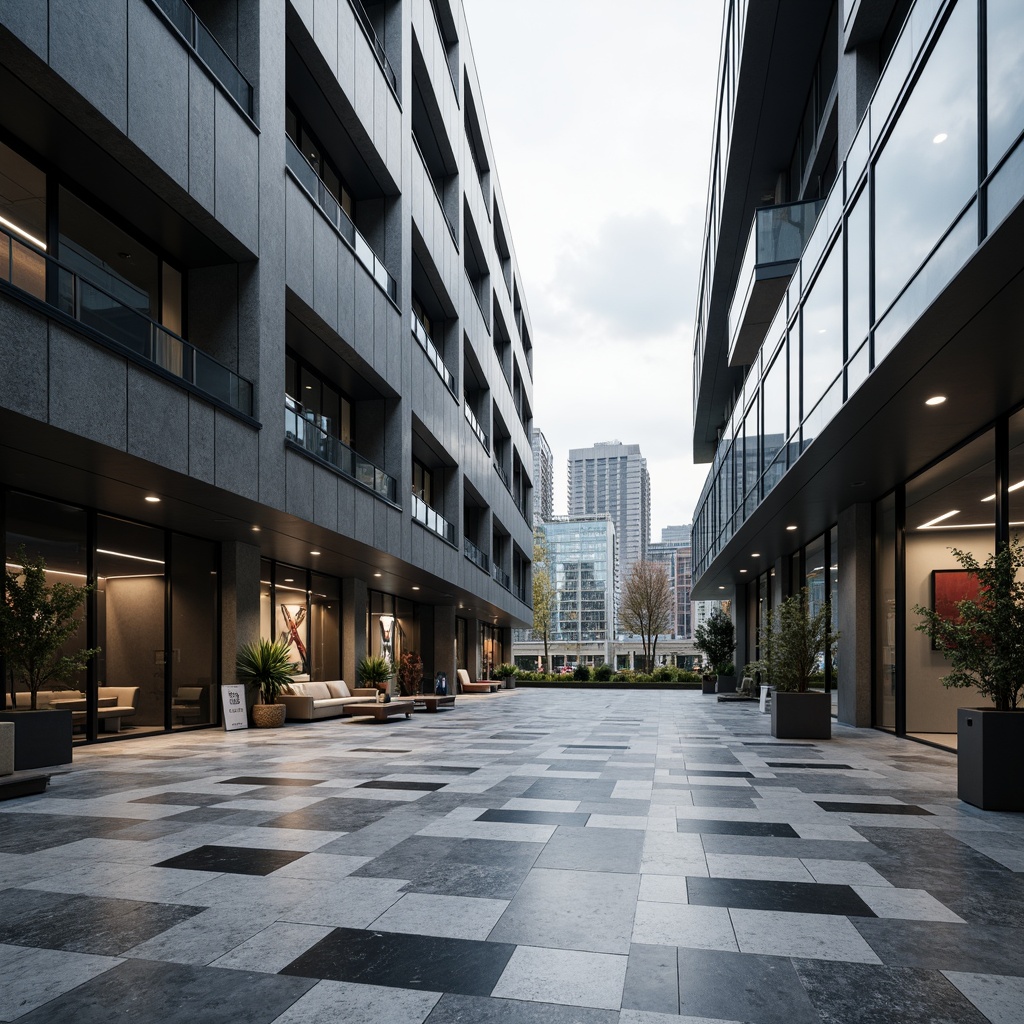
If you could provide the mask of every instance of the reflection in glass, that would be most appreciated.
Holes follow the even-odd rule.
[[[869,298],[869,204],[866,188],[852,207],[846,223],[847,267],[847,315],[848,351],[854,351],[866,337],[871,326]]]
[[[876,314],[886,309],[970,197],[977,184],[977,12],[975,0],[959,0],[875,165],[875,203],[876,237],[886,240],[875,251]]]
[[[340,646],[340,582],[335,578],[313,574],[312,579],[312,593],[310,599],[310,653],[312,678],[318,680],[333,680],[341,678]]]
[[[1010,145],[1024,129],[1024,91],[1020,88],[1024,77],[1024,48],[1019,44],[1024,34],[1024,5],[1018,0],[987,0],[986,16],[987,24],[987,63],[988,165],[990,170],[995,166]]]
[[[841,244],[836,244],[828,255],[821,271],[809,293],[803,308],[803,404],[805,415],[817,402],[841,370],[843,363],[843,256]]]
[[[216,543],[175,534],[172,538],[171,580],[172,594],[172,727],[207,724],[216,721],[217,708],[218,654],[218,580]]]

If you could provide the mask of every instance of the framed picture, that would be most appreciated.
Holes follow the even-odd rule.
[[[958,603],[966,599],[976,600],[980,591],[980,581],[974,573],[961,569],[936,569],[931,572],[932,610],[943,619],[952,622],[958,622],[960,618],[957,607]],[[932,650],[939,650],[933,637],[932,642]]]

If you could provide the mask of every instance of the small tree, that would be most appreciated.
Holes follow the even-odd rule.
[[[972,553],[953,548],[951,552],[961,566],[979,581],[978,597],[957,602],[957,619],[944,618],[934,610],[917,605],[912,610],[925,620],[914,628],[930,635],[938,649],[950,664],[951,672],[940,680],[945,687],[976,687],[982,696],[991,699],[997,710],[1008,711],[1018,706],[1024,677],[1024,585],[1020,577],[1024,566],[1024,545],[1016,538],[1003,544],[980,565]]]
[[[84,669],[89,659],[99,652],[100,648],[61,652],[80,627],[76,613],[87,595],[93,589],[92,585],[78,586],[65,582],[47,583],[44,557],[27,558],[24,546],[20,546],[14,556],[20,567],[5,568],[3,600],[0,604],[0,652],[9,675],[11,707],[15,706],[16,683],[21,680],[30,692],[30,709],[37,710],[37,693],[47,684],[63,685],[74,673]]]
[[[421,690],[424,667],[422,659],[417,652],[410,651],[402,654],[398,671],[398,682],[400,694],[404,696],[416,696]]]
[[[668,631],[672,610],[672,597],[665,568],[662,564],[641,560],[632,565],[624,586],[620,616],[624,630],[640,636],[644,652],[645,670],[650,673],[653,669],[658,636]]]
[[[719,609],[716,609],[705,623],[698,626],[694,634],[694,646],[700,651],[715,674],[725,674],[736,645],[734,627],[731,618]]]
[[[544,646],[544,666],[546,672],[550,672],[549,642],[555,605],[555,592],[548,563],[548,553],[543,533],[539,528],[534,535],[532,572],[533,612],[533,631],[541,636]]]
[[[814,674],[820,657],[827,652],[830,657],[839,636],[838,632],[830,632],[830,608],[825,603],[814,616],[809,614],[809,592],[804,587],[800,592],[784,601],[769,613],[758,634],[761,657],[756,664],[757,669],[776,690],[783,691],[807,692],[809,678]]]

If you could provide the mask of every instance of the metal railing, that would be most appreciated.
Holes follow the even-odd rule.
[[[397,303],[397,283],[354,224],[352,220],[290,137],[286,135],[286,165],[332,225],[346,242],[369,273],[391,300]]]
[[[253,118],[253,87],[242,74],[212,33],[203,23],[185,0],[152,0],[165,15],[200,61],[205,65],[224,88],[238,103],[249,117]]]
[[[411,312],[411,325],[412,333],[427,356],[428,360],[451,392],[455,395],[455,381],[454,376],[445,363],[438,350],[416,313]]]
[[[504,467],[499,462],[494,460],[493,465],[499,477],[507,489],[511,490],[508,474]]]
[[[418,495],[412,493],[412,515],[413,519],[451,544],[455,545],[455,530],[454,525],[448,522],[443,516],[428,505]]]
[[[491,571],[492,577],[497,583],[505,589],[511,591],[511,576],[495,563],[492,567]]]
[[[379,64],[392,89],[397,93],[397,80],[395,72],[377,35],[367,11],[360,0],[351,0],[351,5],[367,36]]]
[[[312,420],[313,415],[292,399],[286,396],[285,405],[285,435],[288,440],[335,468],[344,476],[390,502],[397,503],[397,480],[323,429]]]
[[[246,415],[253,414],[253,388],[252,384],[153,319],[53,258],[0,228],[0,280],[65,314],[111,343],[117,350],[127,352],[187,383],[209,396]]]
[[[475,543],[468,538],[464,538],[464,556],[485,573],[489,572],[489,557]]]
[[[489,439],[487,434],[483,429],[469,403],[469,399],[467,394],[464,403],[464,411],[465,417],[471,428],[485,450],[489,450]]]
[[[517,583],[512,589],[513,595],[520,601],[525,604],[529,604],[527,597],[526,589],[525,585]]]

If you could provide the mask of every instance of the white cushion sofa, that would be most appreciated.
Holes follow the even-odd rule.
[[[498,681],[488,681],[484,680],[473,682],[470,679],[468,671],[464,669],[457,669],[457,676],[461,692],[466,694],[473,693],[491,693],[503,688],[503,683]]]
[[[98,691],[98,713],[101,731],[119,733],[123,719],[130,718],[136,714],[140,686],[99,686]],[[83,725],[86,708],[85,694],[76,690],[41,691],[37,693],[37,708],[49,708],[73,711],[73,721],[75,726]],[[16,707],[31,707],[31,694],[26,691],[19,691],[15,693]]]
[[[292,681],[277,699],[276,703],[286,705],[288,720],[313,720],[343,715],[347,705],[370,702],[376,698],[376,690],[372,688],[355,688],[350,690],[344,680],[322,681],[304,681]]]

